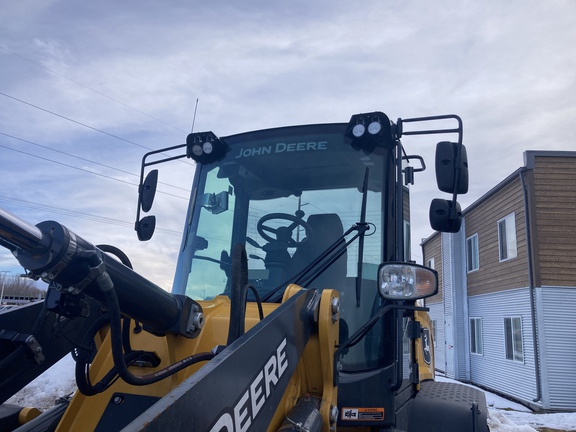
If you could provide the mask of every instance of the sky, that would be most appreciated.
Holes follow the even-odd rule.
[[[168,290],[171,286],[194,168],[190,162],[174,162],[160,171],[159,191],[153,212],[158,218],[157,232],[149,242],[139,242],[133,229],[136,211],[138,175],[142,156],[148,151],[183,143],[193,124],[196,100],[199,105],[193,126],[196,131],[211,130],[221,136],[252,130],[295,124],[345,122],[356,112],[384,111],[391,119],[457,113],[463,120],[470,171],[470,192],[458,199],[464,209],[522,165],[524,150],[573,150],[576,133],[576,25],[576,2],[572,0],[487,0],[483,1],[369,0],[360,3],[336,0],[275,2],[267,1],[183,1],[157,2],[146,0],[79,2],[68,0],[21,1],[0,0],[0,207],[33,224],[54,219],[93,244],[113,244],[128,254],[136,271]],[[427,158],[429,170],[418,176],[411,191],[413,259],[421,263],[420,241],[433,233],[426,219],[431,198],[447,198],[434,185],[433,148],[443,137],[409,137],[403,140],[409,154],[421,154]],[[0,271],[22,272],[11,253],[0,251]]]
[[[483,390],[486,396],[486,402],[488,410],[488,424],[491,432],[535,432],[539,430],[570,431],[574,431],[576,423],[576,412],[546,413],[534,413],[524,406],[487,391]],[[28,407],[35,407],[43,411],[52,407],[59,398],[69,396],[75,392],[77,388],[74,377],[74,361],[71,355],[67,355],[46,372],[37,378],[8,400],[7,403]],[[436,381],[452,382],[456,381],[436,375]]]

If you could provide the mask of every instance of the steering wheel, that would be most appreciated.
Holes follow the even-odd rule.
[[[257,230],[261,237],[270,242],[284,242],[290,247],[298,247],[305,241],[303,240],[297,241],[292,238],[292,232],[299,226],[305,229],[306,237],[310,237],[313,233],[311,226],[300,217],[284,213],[272,213],[262,217],[257,224]],[[271,220],[286,220],[292,222],[289,226],[282,226],[274,228],[264,224]],[[268,234],[269,233],[275,234],[275,238]]]

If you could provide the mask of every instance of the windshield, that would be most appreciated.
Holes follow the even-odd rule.
[[[382,197],[387,149],[378,148],[369,154],[354,150],[344,139],[345,124],[328,124],[291,127],[254,132],[221,138],[231,149],[220,163],[197,166],[192,203],[175,282],[175,292],[183,293],[197,300],[207,300],[230,292],[231,250],[236,243],[245,244],[248,257],[248,281],[258,290],[260,297],[275,300],[274,291],[280,292],[287,284],[298,281],[301,286],[320,289],[331,288],[339,291],[341,304],[341,333],[352,334],[380,308],[382,301],[376,290],[377,267],[382,262],[383,218],[385,204]],[[381,364],[385,355],[374,347],[382,345],[383,332],[376,325],[375,330],[344,356],[344,368],[350,370],[361,370]],[[345,244],[358,232],[349,229],[361,220],[364,178],[367,173],[366,221],[369,225],[361,255],[358,240]],[[335,252],[308,273],[308,278],[300,279],[295,278],[332,245]],[[361,303],[357,305],[356,294],[359,270],[361,274]]]

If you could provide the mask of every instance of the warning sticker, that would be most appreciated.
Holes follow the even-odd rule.
[[[343,407],[341,410],[341,420],[352,421],[380,421],[384,419],[384,408],[373,408]]]

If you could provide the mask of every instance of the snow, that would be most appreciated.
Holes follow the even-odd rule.
[[[38,408],[43,411],[54,406],[59,398],[67,396],[75,392],[77,388],[74,375],[75,363],[71,355],[68,355],[55,364],[54,366],[30,383],[26,387],[6,401],[7,404]]]
[[[576,432],[576,412],[564,413],[534,413],[526,407],[490,392],[480,389],[485,392],[489,413],[488,423],[491,432],[535,432],[539,431],[562,432]],[[76,385],[74,379],[74,361],[71,355],[68,355],[18,393],[8,400],[7,403],[38,408],[42,411],[53,406],[58,398],[67,396],[76,391]],[[437,375],[437,381],[454,381]]]

